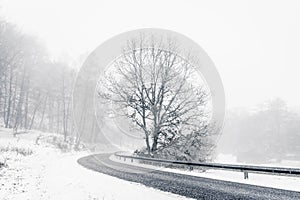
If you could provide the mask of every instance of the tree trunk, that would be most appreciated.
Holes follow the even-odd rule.
[[[149,156],[150,154],[151,156],[151,151],[149,141],[149,137],[146,133],[146,139],[145,137],[147,151]]]
[[[11,112],[12,96],[12,81],[13,77],[12,72],[12,67],[10,67],[10,71],[9,86],[8,102],[7,113],[5,125],[5,128],[8,128],[9,127],[10,119]]]
[[[153,142],[151,150],[152,156],[157,150],[158,140],[158,136],[157,135],[153,137]]]
[[[21,86],[20,91],[20,95],[16,110],[16,114],[14,128],[17,130],[20,124],[21,122],[22,124],[22,109],[24,100],[24,96],[25,90],[24,92],[25,85],[25,81],[26,71],[25,71],[26,69],[24,65],[23,72]]]
[[[4,81],[4,92],[3,99],[4,97],[3,112],[3,118],[5,126],[6,126],[7,110],[7,74],[5,74]]]
[[[60,105],[59,98],[57,98],[57,127],[56,132],[59,133],[60,131],[59,132],[60,128]]]
[[[52,132],[53,132],[53,128],[54,124],[53,121],[54,121],[53,117],[54,119],[53,114],[53,106],[54,108],[53,103],[53,98],[50,96],[48,100],[49,104],[48,102],[48,113],[49,127],[49,131]]]
[[[31,122],[29,128],[29,130],[31,130],[33,126],[34,121],[36,113],[40,105],[41,101],[40,98],[41,100],[40,96],[42,95],[39,94],[37,103],[34,109],[33,116],[32,114]]]
[[[45,98],[44,106],[43,107],[42,114],[38,129],[41,130],[42,130],[42,126],[44,118],[46,108],[48,97],[48,93]]]
[[[28,105],[29,107],[28,103],[29,95],[29,91],[26,92],[25,102],[25,106],[24,119],[24,128],[27,129],[28,127]]]

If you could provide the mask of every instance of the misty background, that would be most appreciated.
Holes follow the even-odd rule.
[[[200,45],[213,60],[221,76],[225,90],[227,106],[227,113],[223,131],[218,143],[217,153],[236,155],[238,161],[251,163],[274,162],[285,160],[300,160],[300,96],[297,89],[300,84],[299,75],[300,22],[300,3],[296,1],[191,1],[187,2],[157,1],[146,2],[142,1],[118,2],[112,1],[104,3],[97,1],[45,1],[31,0],[27,1],[5,0],[0,3],[1,31],[1,44],[4,50],[1,54],[1,123],[5,126],[13,128],[39,129],[58,132],[78,139],[72,124],[70,103],[71,89],[77,73],[88,54],[102,42],[119,33],[130,30],[147,27],[155,27],[173,30],[188,36]],[[22,52],[17,56],[4,52]],[[24,118],[20,119],[19,114],[26,108],[28,112],[22,112]],[[130,6],[132,3],[143,9]],[[153,10],[160,10],[154,15]],[[10,105],[9,101],[16,102]]]

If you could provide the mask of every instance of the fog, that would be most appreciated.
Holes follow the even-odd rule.
[[[248,110],[244,108],[228,110],[222,135],[220,136],[218,150],[220,153],[227,154],[231,154],[236,156],[238,162],[253,163],[259,163],[280,162],[283,160],[300,160],[299,156],[300,154],[300,147],[299,143],[300,139],[300,115],[299,111],[287,108],[286,103],[282,100],[277,98],[266,102],[254,110]]]
[[[33,0],[27,1],[5,0],[0,3],[0,17],[4,20],[16,25],[16,29],[23,34],[32,36],[42,43],[50,60],[64,63],[61,67],[71,68],[78,71],[86,58],[98,45],[115,35],[130,30],[146,27],[155,27],[172,30],[188,36],[202,47],[214,62],[222,80],[225,89],[227,112],[222,134],[219,139],[217,153],[236,155],[238,158],[250,156],[248,160],[242,159],[239,161],[253,163],[279,161],[286,159],[299,160],[300,132],[299,122],[300,108],[300,96],[297,91],[300,84],[299,73],[300,60],[298,54],[300,46],[300,3],[296,1],[211,1],[207,2],[201,1],[153,1],[149,2],[133,1],[124,2],[120,1],[101,2],[97,1],[43,1]],[[40,126],[38,121],[36,127]]]

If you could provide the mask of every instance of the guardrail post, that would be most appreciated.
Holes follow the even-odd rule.
[[[244,171],[244,179],[249,179],[248,172],[246,171]]]
[[[131,162],[133,162],[133,158],[131,158]]]

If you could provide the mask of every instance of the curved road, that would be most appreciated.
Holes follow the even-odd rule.
[[[160,171],[155,171],[139,167],[112,161],[108,157],[112,154],[96,154],[78,159],[78,163],[83,166],[89,169],[132,182],[137,182],[149,187],[151,187],[191,198],[200,199],[274,199],[279,200],[300,199],[300,192],[289,191],[258,186],[244,184],[225,181],[192,176]]]

